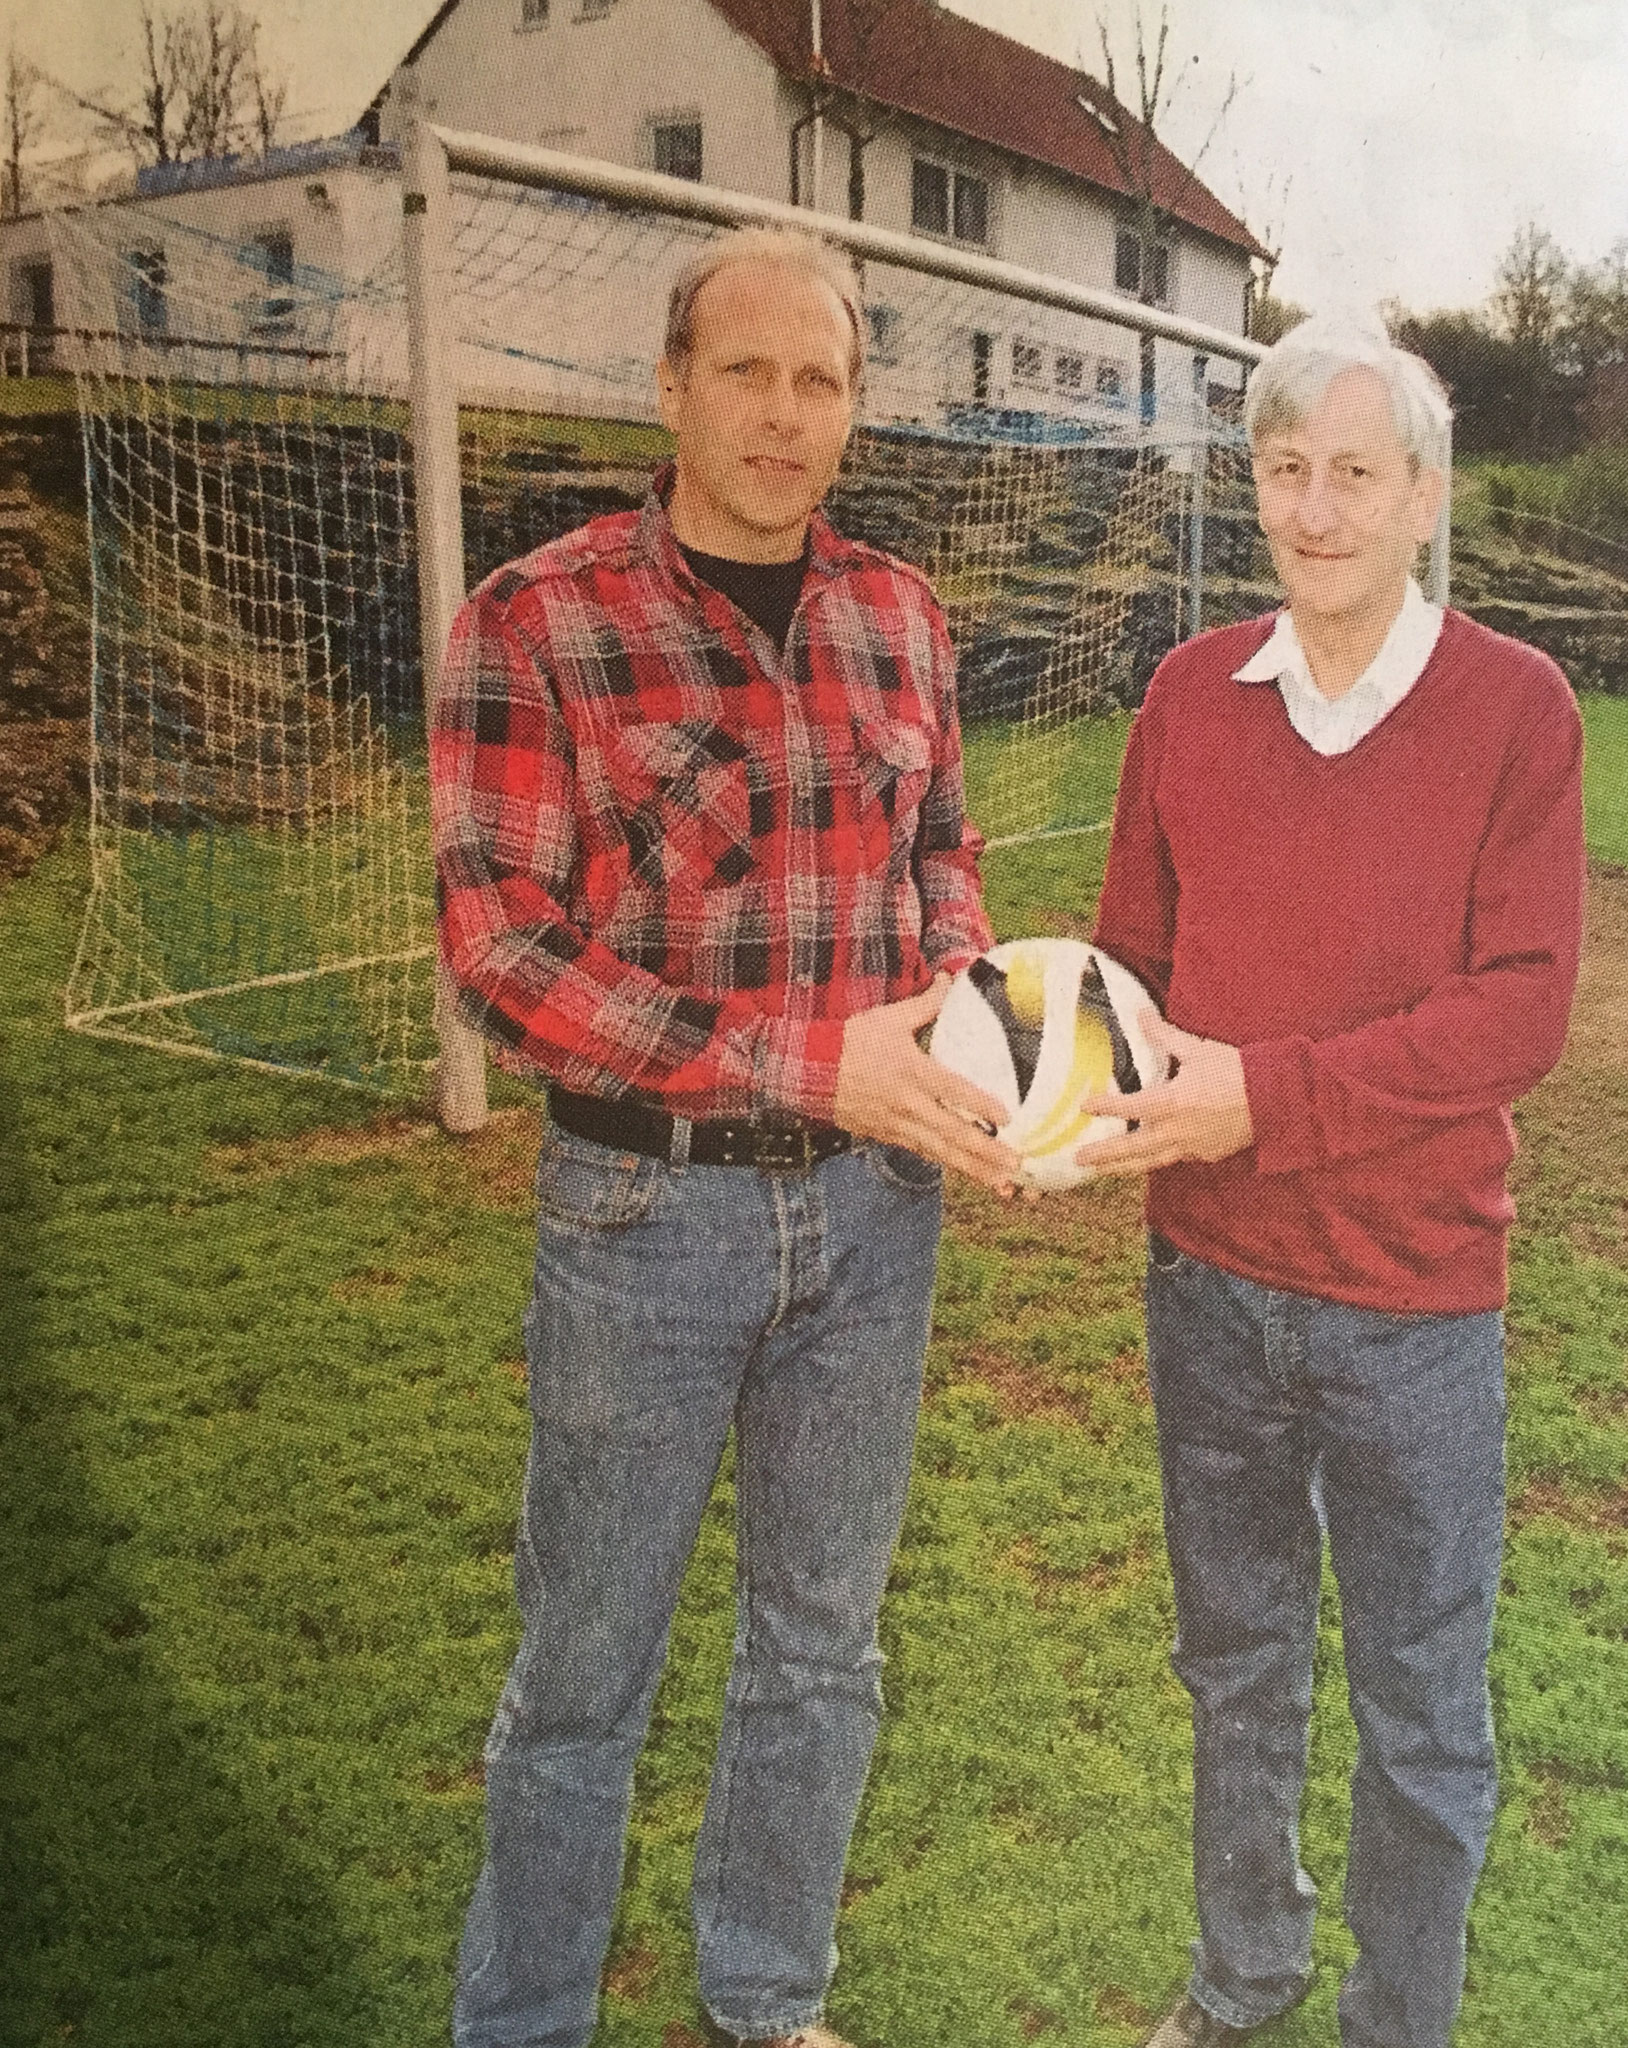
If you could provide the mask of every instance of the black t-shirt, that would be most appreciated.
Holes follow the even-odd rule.
[[[685,561],[697,578],[728,597],[769,636],[782,652],[801,591],[810,552],[806,540],[802,553],[791,561],[778,563],[746,562],[710,555],[680,544]]]

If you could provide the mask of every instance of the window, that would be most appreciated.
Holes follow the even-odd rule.
[[[984,180],[959,172],[954,177],[954,231],[956,239],[983,246],[988,240],[988,186]]]
[[[272,335],[290,332],[295,306],[291,288],[294,280],[293,234],[285,225],[262,230],[252,235],[246,248],[246,260],[265,279],[265,292],[249,321],[251,332]]]
[[[1044,353],[1040,342],[1020,337],[1014,339],[1012,346],[1012,365],[1014,382],[1025,385],[1039,386],[1044,384]]]
[[[1105,360],[1098,362],[1095,378],[1095,390],[1099,397],[1112,400],[1118,400],[1123,395],[1123,381],[1121,367],[1115,362]]]
[[[162,247],[148,246],[132,250],[128,256],[132,307],[137,328],[144,334],[160,335],[168,330],[167,289],[167,264]]]
[[[1143,298],[1143,241],[1136,231],[1121,227],[1116,233],[1115,256],[1115,288],[1121,291]],[[1169,305],[1170,246],[1166,243],[1154,243],[1152,254],[1150,303]]]
[[[950,173],[941,166],[917,158],[913,165],[912,222],[917,230],[933,234],[948,235],[950,223]]]
[[[872,303],[865,308],[869,359],[879,364],[890,365],[897,363],[901,318],[899,309],[888,304]]]
[[[582,0],[575,18],[576,22],[588,22],[606,18],[611,11],[615,0]]]
[[[912,226],[919,231],[984,246],[989,240],[989,188],[987,180],[919,158],[913,161],[912,192]]]
[[[1077,396],[1083,393],[1085,381],[1085,362],[1083,356],[1075,352],[1057,351],[1054,366],[1056,388],[1064,394]]]
[[[521,28],[526,29],[539,28],[547,23],[549,12],[549,0],[521,0]]]
[[[990,365],[992,353],[992,338],[987,332],[974,332],[971,336],[972,378],[972,402],[981,405],[988,402],[990,393]]]
[[[13,299],[19,321],[32,328],[49,329],[55,327],[54,286],[52,263],[43,259],[23,262],[17,266]]]
[[[703,178],[702,124],[698,118],[653,123],[652,130],[653,166],[657,173],[698,182]]]

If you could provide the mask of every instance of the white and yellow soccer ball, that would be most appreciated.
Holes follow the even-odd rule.
[[[931,1056],[1001,1101],[1011,1116],[998,1135],[1022,1158],[1025,1183],[1051,1192],[1077,1186],[1088,1174],[1074,1160],[1080,1145],[1124,1131],[1125,1119],[1088,1116],[1079,1107],[1085,1096],[1106,1091],[1130,1095],[1167,1077],[1168,1059],[1149,1044],[1138,1021],[1152,1000],[1133,976],[1108,955],[1078,940],[1038,938],[997,944],[954,979],[934,1025],[929,1046]]]

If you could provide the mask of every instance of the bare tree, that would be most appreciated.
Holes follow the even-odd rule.
[[[1127,201],[1127,224],[1137,246],[1136,294],[1143,305],[1158,305],[1167,295],[1172,229],[1198,181],[1198,169],[1227,116],[1237,93],[1237,77],[1231,73],[1204,143],[1185,165],[1160,148],[1157,132],[1201,61],[1196,54],[1175,68],[1169,61],[1170,11],[1162,1],[1151,35],[1138,2],[1133,16],[1135,103],[1129,105],[1120,91],[1120,75],[1106,18],[1098,14],[1096,24],[1104,74],[1101,84],[1082,69],[1081,107],[1097,121],[1112,157]],[[1153,337],[1143,335],[1140,350],[1143,415],[1151,415],[1155,400],[1155,359]]]
[[[0,119],[3,123],[4,174],[3,213],[13,219],[23,212],[25,189],[24,158],[40,138],[46,119],[40,96],[46,79],[37,66],[19,55],[14,39],[8,47],[0,96]]]
[[[799,122],[793,136],[793,190],[799,189],[798,149],[802,130],[816,118],[845,137],[848,144],[847,208],[850,219],[863,220],[866,201],[865,153],[893,119],[893,109],[873,92],[877,69],[877,39],[888,17],[897,9],[901,0],[824,0],[823,17],[828,33],[833,28],[846,43],[840,83],[827,51],[811,52],[808,71],[809,113]],[[888,79],[895,92],[902,82],[895,74]]]
[[[190,0],[164,14],[144,0],[141,9],[140,83],[134,94],[68,95],[97,125],[103,137],[128,148],[138,163],[164,163],[258,147],[262,154],[273,145],[286,99],[286,83],[271,79],[261,58],[259,20],[236,5],[216,0]]]
[[[1303,310],[1273,296],[1274,279],[1282,258],[1288,199],[1293,177],[1275,171],[1267,176],[1264,195],[1257,205],[1247,195],[1248,182],[1235,151],[1234,156],[1235,185],[1242,198],[1242,218],[1255,222],[1255,238],[1261,253],[1251,258],[1246,331],[1250,337],[1270,343],[1305,316]],[[1291,311],[1295,317],[1284,324],[1281,311]]]
[[[1564,323],[1572,266],[1553,234],[1531,222],[1517,232],[1499,265],[1496,288],[1491,302],[1495,320],[1505,335],[1518,346],[1542,353],[1552,348]]]
[[[286,79],[271,79],[264,66],[256,36],[251,45],[247,84],[252,103],[253,131],[262,156],[268,155],[276,143],[287,99],[288,84]]]

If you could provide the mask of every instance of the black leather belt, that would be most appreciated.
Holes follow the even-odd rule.
[[[805,1171],[818,1162],[852,1149],[852,1135],[838,1127],[785,1113],[767,1112],[757,1117],[692,1121],[686,1158],[695,1164],[751,1166],[770,1171]],[[675,1157],[674,1137],[677,1120],[669,1114],[637,1102],[605,1099],[550,1087],[548,1097],[551,1120],[566,1132],[613,1148],[669,1160]]]

